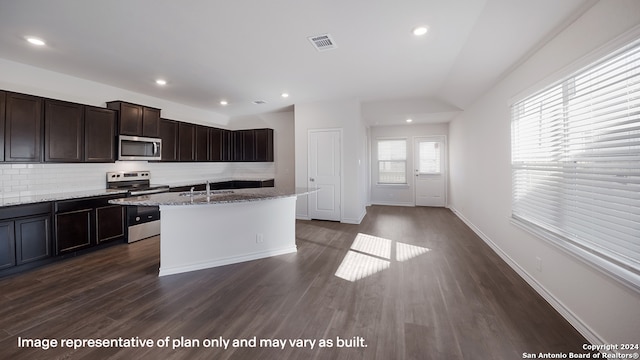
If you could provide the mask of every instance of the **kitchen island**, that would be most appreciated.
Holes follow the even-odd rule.
[[[295,216],[296,198],[316,191],[311,189],[301,188],[290,191],[273,188],[260,188],[258,189],[218,190],[210,192],[208,197],[206,191],[175,193],[163,193],[112,200],[112,204],[142,206],[159,206],[161,215],[160,266],[159,275],[163,276],[225,265],[296,252],[295,235]]]

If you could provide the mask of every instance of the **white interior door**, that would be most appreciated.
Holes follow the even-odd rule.
[[[414,138],[415,196],[415,206],[421,206],[445,207],[446,203],[446,145],[444,136],[436,136],[432,137],[420,137]]]
[[[320,189],[320,191],[313,193],[309,195],[309,217],[313,219],[330,220],[338,221],[341,220],[340,202],[341,200],[341,130],[310,130],[308,141],[309,166],[308,171],[309,176],[308,183],[308,188]]]

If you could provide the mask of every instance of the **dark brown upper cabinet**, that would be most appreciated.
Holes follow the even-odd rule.
[[[111,102],[107,102],[107,108],[119,111],[118,113],[119,134],[124,135],[154,137],[159,137],[160,109],[153,108],[121,101],[113,101]]]
[[[209,133],[209,127],[204,126],[200,125],[196,125],[195,130],[195,161],[209,161],[209,140],[210,142]]]
[[[117,112],[113,110],[90,106],[84,106],[84,162],[115,162],[116,152],[115,131],[116,133],[116,120]]]
[[[84,105],[49,99],[45,99],[44,121],[45,123],[45,141],[44,156],[46,162],[79,162],[83,161],[84,130]]]
[[[42,158],[41,146],[43,118],[43,103],[42,98],[28,95],[13,93],[6,93],[5,126],[5,161],[10,162],[40,162]]]
[[[262,162],[274,162],[274,133],[273,129],[264,129],[258,129],[254,130],[255,142],[255,161]]]
[[[178,129],[178,161],[195,161],[195,126],[194,124],[179,122]]]
[[[259,129],[239,130],[234,132],[235,143],[234,148],[234,161],[253,162],[270,162],[274,161],[274,156],[273,129]]]
[[[220,162],[218,161],[223,161],[222,154],[222,134],[223,130],[218,128],[209,128],[209,161]]]
[[[178,133],[178,122],[172,120],[164,119],[160,119],[159,126],[159,136],[162,141],[161,154],[161,161],[178,161],[178,143],[177,139]]]
[[[234,132],[235,134],[235,145],[234,160],[242,162],[250,162],[255,161],[255,134],[254,130],[238,130]]]
[[[6,92],[2,91],[0,91],[0,161],[4,161],[4,142],[5,124],[5,120],[6,98]]]
[[[142,111],[143,113],[142,119],[143,129],[142,135],[149,137],[159,137],[159,127],[160,113],[160,109],[151,108],[147,107],[143,107]]]

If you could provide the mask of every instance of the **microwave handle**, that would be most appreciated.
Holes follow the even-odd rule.
[[[153,142],[153,153],[154,155],[157,154],[158,150],[158,144],[155,142]]]

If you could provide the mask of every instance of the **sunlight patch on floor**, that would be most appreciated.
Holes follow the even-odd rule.
[[[382,271],[390,267],[392,262],[392,257],[393,241],[388,239],[360,233],[358,233],[345,257],[335,273],[335,276],[353,282]],[[424,254],[430,251],[430,249],[414,245],[399,242],[395,242],[395,260],[399,263]]]
[[[418,256],[427,253],[430,249],[418,246],[397,242],[396,245],[396,260],[402,262]]]
[[[367,255],[352,251],[349,251],[345,256],[341,264],[337,270],[335,276],[352,282],[374,274],[386,269],[390,267],[390,262],[386,260],[381,259]]]

